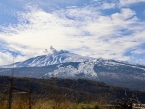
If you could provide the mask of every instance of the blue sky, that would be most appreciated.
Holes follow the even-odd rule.
[[[68,0],[70,1],[62,0],[4,0],[0,2],[0,65],[9,64],[13,62],[13,54],[15,54],[15,61],[22,61],[31,57],[46,54],[50,52],[49,49],[51,45],[58,50],[62,49],[67,50],[73,53],[79,54],[84,56],[88,56],[98,58],[112,59],[131,62],[134,63],[145,64],[145,0]],[[43,52],[46,48],[48,52]]]

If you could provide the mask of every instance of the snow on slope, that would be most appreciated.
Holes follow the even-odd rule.
[[[84,62],[78,63],[80,64],[76,67],[78,68],[76,68],[71,65],[66,66],[64,67],[58,66],[58,69],[54,70],[53,72],[49,72],[42,77],[45,78],[55,77],[66,78],[84,78],[93,79],[97,79],[97,77],[98,77],[96,72],[94,70],[94,64],[96,63],[92,62],[91,62],[87,61],[89,62]]]
[[[29,59],[22,62],[18,62],[13,64],[0,66],[0,68],[13,68],[13,66],[17,68],[20,67],[39,67],[52,65],[57,64],[69,62],[82,62],[87,61],[95,59],[93,58],[87,57],[78,55],[73,53],[68,53],[70,52],[62,50],[58,51],[56,49],[52,48],[51,48],[52,52],[51,54],[39,56],[32,58]]]
[[[54,65],[58,64],[58,68],[51,72],[46,73],[44,77],[70,77],[74,78],[77,77],[92,78],[96,78],[98,77],[98,73],[100,73],[100,75],[105,75],[109,72],[109,74],[116,75],[118,76],[119,72],[120,73],[127,73],[123,75],[133,74],[136,75],[140,75],[144,77],[145,71],[145,66],[136,65],[130,64],[126,62],[122,62],[113,60],[105,60],[101,58],[97,59],[89,57],[82,56],[62,50],[58,51],[52,47],[50,47],[50,48],[52,52],[51,54],[39,56],[32,58],[29,59],[23,62],[18,62],[13,64],[1,66],[0,68],[13,68],[14,65],[16,67],[14,68],[27,67],[40,67],[45,66]],[[69,66],[61,66],[61,64],[68,63],[70,62],[79,62],[79,64],[76,68],[70,64]],[[117,73],[118,73],[118,74],[114,74]],[[105,74],[104,73],[105,71]]]
[[[104,82],[108,84],[120,86],[124,86],[129,87],[135,89],[143,89],[142,86],[144,86],[145,78],[145,66],[141,65],[129,64],[131,63],[112,60],[107,60],[100,58],[99,59],[88,57],[82,56],[62,50],[58,51],[53,48],[51,48],[52,52],[51,54],[39,56],[32,58],[29,59],[23,62],[20,62],[14,63],[15,68],[15,72],[14,75],[16,76],[29,77],[31,74],[31,77],[38,78],[48,78],[52,77],[65,78],[71,78],[73,79],[82,78],[100,81],[100,82]],[[13,69],[13,64],[10,65],[0,66],[0,75],[10,75]]]

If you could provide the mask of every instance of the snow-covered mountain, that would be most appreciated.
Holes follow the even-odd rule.
[[[73,78],[71,79],[83,78],[100,81],[109,84],[119,86],[123,86],[128,87],[134,89],[140,89],[145,90],[144,84],[145,82],[145,66],[141,65],[130,64],[130,63],[113,60],[109,60],[101,59],[102,58],[96,59],[94,58],[81,56],[73,53],[70,53],[67,51],[62,50],[58,51],[54,49],[52,49],[52,53],[47,55],[39,56],[32,58],[29,59],[23,62],[19,62],[15,63],[14,62],[15,68],[13,69],[13,64],[9,65],[1,66],[0,71],[0,75],[9,75],[9,77],[14,69],[14,76],[28,77],[39,78],[49,78],[53,77],[64,78]]]
[[[47,55],[38,56],[33,58],[28,59],[22,62],[18,62],[13,64],[0,66],[0,68],[13,68],[13,65],[15,68],[24,67],[39,67],[52,65],[57,64],[71,62],[82,62],[87,61],[94,60],[94,58],[83,56],[78,55],[73,53],[71,53],[67,51],[62,50],[58,51],[55,49],[51,47],[51,49],[50,47],[52,53],[50,53]]]
[[[98,79],[97,73],[94,71],[94,64],[95,66],[94,62],[87,61],[85,62],[77,62],[71,63],[73,62],[64,64],[60,64],[56,67],[58,68],[54,70],[54,71],[46,73],[44,76],[41,77],[43,78],[57,77],[62,78],[74,78],[72,79],[81,78],[94,79]]]

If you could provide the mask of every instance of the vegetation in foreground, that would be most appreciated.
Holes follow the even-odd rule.
[[[105,83],[88,80],[82,79],[75,80],[67,79],[60,79],[56,78],[44,79],[23,78],[14,78],[14,82],[13,86],[22,89],[29,90],[29,86],[30,87],[32,88],[33,96],[31,102],[32,109],[107,109],[107,107],[102,106],[102,105],[114,103],[116,102],[115,100],[120,98],[124,96],[124,92],[131,95],[132,94],[136,94],[136,95],[139,99],[140,100],[145,101],[145,92],[143,91],[133,91],[126,88],[120,87],[116,87],[105,84]],[[29,106],[29,97],[26,95],[16,96],[19,91],[13,90],[12,107],[12,109],[30,109]],[[9,89],[5,87],[0,86],[0,109],[7,109],[8,105],[8,101]],[[10,85],[9,77],[0,77],[0,84],[3,85]]]
[[[59,102],[54,100],[40,99],[36,99],[38,100],[34,100],[32,103],[32,105],[31,109],[115,109],[113,108],[109,108],[98,105],[100,104],[96,102],[97,103],[73,103],[69,101],[65,100],[61,102]],[[23,99],[14,99],[12,103],[12,109],[29,109],[29,105],[28,101],[24,101]],[[0,103],[0,109],[7,109],[8,104],[6,100],[2,101]]]

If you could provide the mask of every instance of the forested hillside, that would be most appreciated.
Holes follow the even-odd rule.
[[[145,101],[145,92],[143,91],[136,91],[130,90],[126,88],[120,87],[116,87],[108,85],[102,82],[93,81],[89,80],[81,79],[74,80],[70,79],[61,79],[57,78],[43,79],[25,78],[14,78],[14,87],[20,88],[22,89],[29,90],[30,85],[31,86],[34,99],[35,97],[60,100],[64,100],[66,99],[73,102],[87,102],[98,101],[102,100],[104,102],[113,103],[117,102],[114,100],[119,99],[120,99],[125,96],[125,91],[129,97],[130,96],[133,94],[138,97],[138,98],[143,104]],[[10,77],[1,76],[0,79],[0,84],[6,85],[10,84]],[[0,92],[5,94],[9,93],[7,89],[0,86]]]

